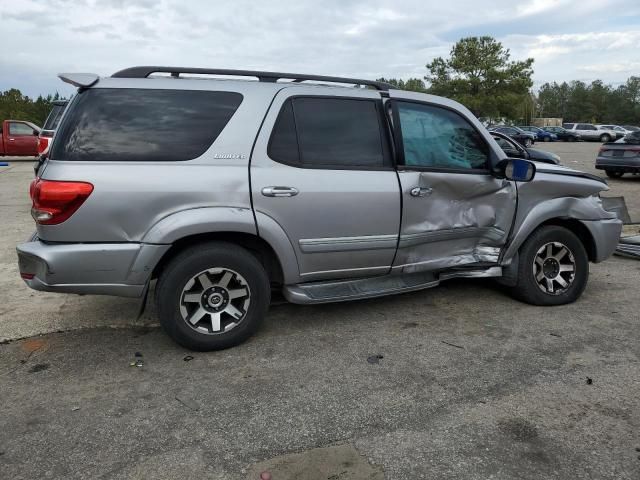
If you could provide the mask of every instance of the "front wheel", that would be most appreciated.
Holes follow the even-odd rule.
[[[544,306],[568,304],[573,302],[580,297],[586,286],[589,275],[588,255],[584,246],[578,237],[568,229],[558,226],[545,226],[534,231],[521,247],[519,257],[517,285],[512,289],[513,296],[527,303]]]
[[[530,138],[527,138],[524,143],[525,147],[529,148],[530,147],[532,146],[533,142]]]
[[[265,269],[255,256],[245,249],[233,244],[224,242],[213,242],[196,245],[183,251],[171,260],[160,276],[156,289],[156,299],[160,323],[169,336],[182,346],[193,350],[206,351],[224,349],[241,343],[254,333],[266,314],[270,301],[270,283]]]

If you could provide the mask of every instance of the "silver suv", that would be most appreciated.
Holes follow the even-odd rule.
[[[593,140],[603,142],[601,143],[606,143],[616,139],[617,135],[616,131],[598,125],[583,123],[563,123],[564,128],[569,131],[580,135],[583,140]]]
[[[354,300],[428,288],[452,277],[497,277],[520,300],[538,305],[561,305],[578,299],[587,284],[590,262],[602,262],[615,250],[622,223],[603,207],[598,193],[608,188],[602,179],[564,167],[507,158],[487,131],[465,107],[445,98],[393,89],[388,84],[355,79],[263,72],[135,66],[103,79],[91,74],[63,74],[60,78],[79,87],[56,132],[49,157],[42,164],[30,189],[37,234],[17,248],[22,279],[33,289],[78,294],[105,294],[142,298],[143,305],[153,280],[160,323],[172,338],[190,349],[209,350],[232,346],[251,336],[268,310],[272,291],[281,292],[289,302],[307,304]],[[259,81],[221,79],[214,76],[256,77]]]

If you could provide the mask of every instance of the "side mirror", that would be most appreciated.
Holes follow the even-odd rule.
[[[499,176],[508,180],[520,182],[529,182],[534,178],[536,171],[535,164],[527,160],[519,159],[506,159],[498,163],[496,169]]]
[[[34,130],[33,133],[34,136],[39,136],[39,132]]]

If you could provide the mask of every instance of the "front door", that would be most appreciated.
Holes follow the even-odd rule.
[[[437,270],[461,267],[496,264],[507,239],[515,213],[517,191],[514,183],[490,175],[490,147],[476,125],[457,112],[439,105],[411,101],[393,100],[394,126],[396,133],[399,162],[398,171],[403,195],[403,213],[399,246],[394,266],[404,272]]]
[[[7,154],[10,156],[33,156],[37,155],[37,150],[38,138],[35,131],[27,124],[19,122],[9,122],[8,130],[8,142],[6,146]]]
[[[391,157],[388,134],[379,93],[370,90],[326,88],[316,86],[283,88],[276,96],[258,136],[251,160],[252,199],[259,231],[263,222],[275,222],[284,230],[296,253],[301,281],[380,275],[390,271],[397,245],[401,211],[400,188]]]

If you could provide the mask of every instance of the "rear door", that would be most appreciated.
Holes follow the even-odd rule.
[[[400,163],[398,170],[403,195],[403,214],[399,247],[393,267],[405,272],[426,271],[494,264],[498,262],[501,251],[505,245],[515,212],[517,191],[513,182],[493,177],[490,173],[490,146],[479,130],[480,124],[474,124],[460,113],[440,105],[406,100],[393,100],[394,124]]]
[[[281,90],[274,100],[257,140],[251,160],[252,197],[259,231],[263,222],[275,222],[281,226],[295,250],[302,281],[375,275],[387,273],[391,268],[397,245],[401,211],[399,183],[391,160],[388,131],[384,118],[379,94],[370,90],[300,86]]]
[[[37,155],[37,145],[38,139],[36,131],[26,123],[18,122],[9,122],[7,143],[5,147],[8,155],[23,156],[33,156]]]

